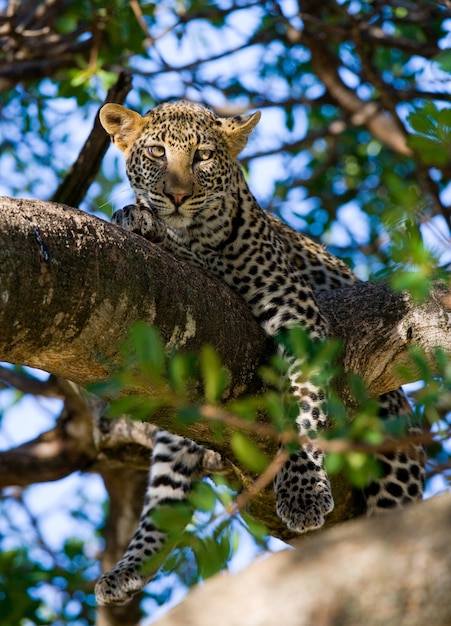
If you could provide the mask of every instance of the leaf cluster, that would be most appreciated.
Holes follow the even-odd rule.
[[[65,540],[57,555],[49,551],[42,553],[24,540],[21,545],[5,549],[3,544],[0,554],[0,610],[4,626],[16,626],[20,624],[32,624],[41,625],[70,623],[76,626],[87,626],[95,621],[95,600],[89,580],[90,571],[97,569],[95,561],[86,555],[84,542],[76,538]]]

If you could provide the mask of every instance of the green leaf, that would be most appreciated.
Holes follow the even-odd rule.
[[[357,487],[362,488],[381,475],[381,470],[379,464],[373,456],[362,452],[352,451],[344,454],[344,470],[349,480]]]
[[[188,424],[197,422],[200,418],[199,407],[195,405],[186,405],[178,409],[177,414],[177,419],[184,423]]]
[[[450,51],[449,49],[442,52],[435,56],[434,60],[437,62],[441,70],[445,72],[451,72],[451,49]]]
[[[258,522],[248,513],[242,510],[241,516],[248,530],[253,537],[259,542],[265,540],[268,536],[268,532],[265,526],[259,522]]]
[[[168,363],[168,380],[173,391],[177,394],[183,396],[187,394],[190,383],[195,377],[195,371],[194,364],[195,360],[187,355],[177,353],[172,355]]]
[[[436,117],[438,110],[432,103],[427,103],[425,106],[411,113],[406,117],[413,130],[420,134],[432,137],[436,137],[437,124]]]
[[[114,72],[106,71],[102,69],[97,69],[96,75],[101,81],[103,87],[106,91],[116,83],[117,79],[117,74]]]
[[[231,440],[231,447],[237,459],[250,470],[257,473],[263,471],[268,464],[268,460],[266,456],[253,441],[241,432],[233,432]]]
[[[132,396],[126,396],[112,401],[108,409],[108,416],[114,418],[122,415],[126,415],[138,420],[147,420],[156,410],[165,405],[164,399],[157,397],[143,397],[134,395]]]
[[[166,505],[161,505],[156,509],[152,511],[150,516],[152,521],[155,525],[160,530],[176,536],[185,528],[192,518],[193,512],[192,507],[186,502],[179,502]]]
[[[159,381],[164,376],[166,367],[166,356],[165,347],[158,329],[141,322],[137,322],[132,327],[126,347],[133,355],[136,359],[137,366],[154,380]]]
[[[289,419],[288,408],[286,404],[286,398],[279,393],[275,392],[267,392],[264,396],[265,408],[271,418],[273,426],[277,431],[281,431],[291,425],[294,426],[294,422],[290,422]]]
[[[200,367],[204,388],[204,395],[207,402],[213,404],[220,400],[225,390],[228,383],[228,377],[217,352],[210,345],[206,345],[201,349],[200,358]]]
[[[411,135],[408,139],[408,145],[417,152],[422,161],[427,165],[440,167],[444,166],[448,162],[450,157],[449,150],[449,146],[443,145],[439,140],[427,137],[423,137],[418,135]]]
[[[217,503],[218,499],[214,490],[211,485],[204,481],[199,481],[195,486],[189,495],[189,501],[195,509],[208,512],[213,512]]]
[[[341,471],[345,464],[344,458],[342,453],[329,452],[325,457],[324,463],[327,473],[331,475]]]
[[[403,271],[405,272],[400,272],[392,278],[391,283],[392,288],[397,291],[409,291],[413,298],[418,302],[424,301],[428,294],[430,289],[430,280],[420,271]]]

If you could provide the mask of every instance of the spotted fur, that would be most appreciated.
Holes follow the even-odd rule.
[[[183,102],[159,105],[144,117],[119,105],[109,104],[102,108],[100,116],[103,126],[126,157],[127,173],[136,196],[136,203],[114,213],[113,222],[151,240],[177,256],[216,274],[243,298],[267,334],[273,336],[294,325],[301,325],[314,341],[327,338],[328,329],[316,303],[315,292],[347,286],[358,281],[351,270],[322,247],[263,211],[251,193],[236,158],[260,118],[260,113],[224,119],[199,106]],[[320,527],[334,506],[329,481],[323,466],[323,454],[312,446],[305,446],[288,461],[275,480],[277,512],[290,529],[302,532]],[[148,514],[157,501],[152,468],[148,495],[137,534],[119,564],[101,578],[96,591],[101,603],[117,603],[126,599],[148,581],[139,572],[139,566],[164,538],[148,524]],[[385,476],[367,489],[368,510],[373,511],[392,507],[421,498],[424,473],[420,449],[413,449],[411,455],[401,452],[381,457]],[[303,376],[303,362],[292,357],[288,376],[298,403],[297,426],[301,435],[324,429],[328,422],[325,406],[325,392]],[[178,468],[183,478],[183,493],[178,489],[179,478],[169,471],[163,498],[180,499],[192,484],[192,458],[185,441],[165,433],[165,441],[175,440],[167,461],[172,462],[171,454],[178,455]],[[388,418],[400,414],[409,415],[410,409],[402,391],[398,390],[381,396],[381,416]]]

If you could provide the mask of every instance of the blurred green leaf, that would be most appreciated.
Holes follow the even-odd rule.
[[[144,323],[135,323],[132,327],[129,336],[129,345],[133,350],[139,367],[153,378],[159,379],[165,373],[166,359],[165,348],[160,334],[157,328],[148,325]]]
[[[435,61],[437,62],[440,67],[441,70],[445,72],[450,72],[451,74],[451,50],[447,49],[440,53],[435,57]]]
[[[250,470],[256,472],[262,472],[268,464],[268,460],[266,456],[252,440],[241,432],[232,432],[231,445],[233,452],[238,460],[246,467]]]
[[[176,537],[182,532],[191,519],[193,514],[193,508],[185,501],[165,505],[165,504],[159,505],[158,508],[152,511],[150,516],[152,521],[157,528]]]
[[[213,404],[219,401],[223,394],[228,383],[228,377],[217,352],[210,345],[206,345],[202,347],[200,354],[200,366],[202,378],[204,386],[204,395],[207,402]]]
[[[214,490],[210,484],[200,480],[195,486],[191,493],[189,495],[189,501],[195,509],[202,511],[213,511],[216,505],[218,499]]]

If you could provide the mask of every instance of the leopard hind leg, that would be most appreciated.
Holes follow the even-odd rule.
[[[159,429],[155,436],[148,485],[143,508],[137,529],[124,555],[112,569],[102,575],[95,587],[96,601],[102,605],[116,605],[125,604],[148,583],[155,574],[145,570],[146,561],[163,548],[168,535],[155,527],[151,519],[151,514],[158,506],[184,501],[195,479],[199,476],[201,467],[205,465],[205,453],[214,454],[190,440]]]
[[[373,482],[364,490],[367,506],[368,515],[380,514],[388,510],[394,509],[422,499],[425,477],[425,453],[422,445],[412,443],[408,446],[385,453],[376,455],[382,471],[382,476]],[[408,426],[407,430],[408,434],[420,434],[421,430],[412,423],[412,410],[403,391],[399,389],[385,394],[380,397],[380,417],[387,420],[404,417]]]
[[[324,523],[324,517],[334,509],[334,502],[328,477],[323,465],[324,454],[312,444],[302,446],[300,450],[292,454],[275,478],[274,487],[276,495],[276,509],[279,516],[291,530],[300,533],[320,528]],[[291,385],[295,396],[298,400],[297,428],[300,435],[310,435],[326,427],[328,419],[325,410],[325,393],[310,381],[303,380],[299,375],[299,366],[294,361],[291,374]]]

